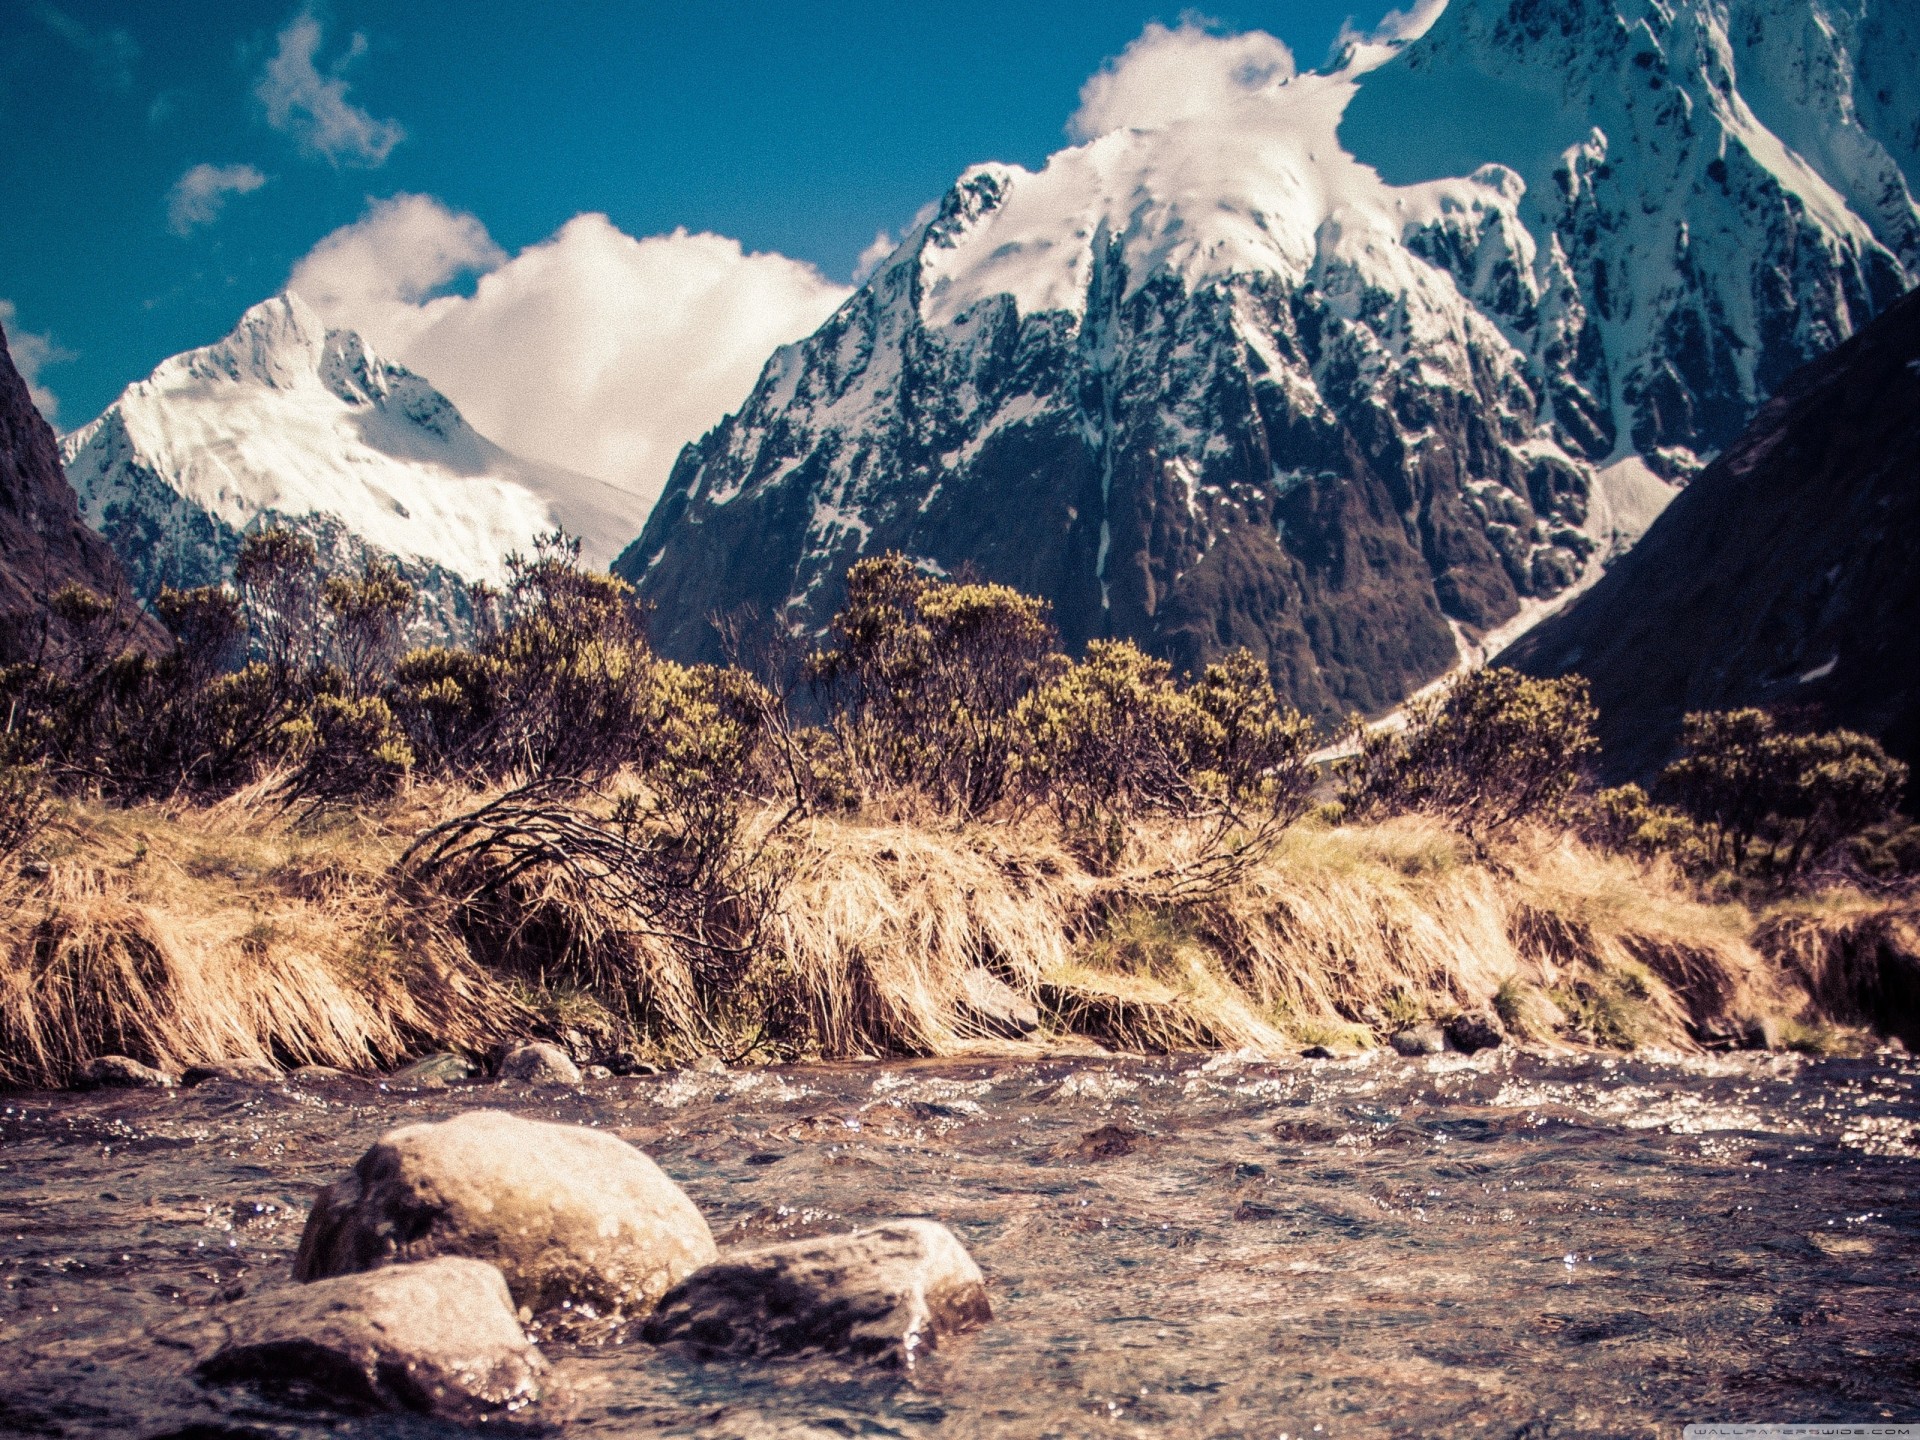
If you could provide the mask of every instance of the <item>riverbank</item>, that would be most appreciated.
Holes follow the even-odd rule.
[[[1700,900],[1671,868],[1589,848],[1566,834],[1527,831],[1483,852],[1435,821],[1411,816],[1368,826],[1301,821],[1266,855],[1219,883],[1192,887],[1177,861],[1204,839],[1176,824],[1136,830],[1111,868],[1091,869],[1043,825],[914,823],[898,818],[748,818],[769,901],[751,942],[715,984],[711,954],[592,904],[592,893],[536,866],[484,897],[426,883],[400,863],[415,837],[479,798],[455,787],[419,785],[388,801],[303,814],[268,802],[265,784],[211,806],[62,804],[34,855],[0,879],[0,1077],[17,1087],[70,1085],[94,1056],[118,1053],[166,1071],[245,1064],[381,1072],[433,1050],[487,1057],[518,1037],[554,1038],[587,1062],[614,1056],[666,1066],[710,1054],[735,1062],[1098,1046],[1124,1051],[1356,1052],[1466,1012],[1494,1016],[1509,1039],[1537,1046],[1687,1052],[1752,1044],[1857,1052],[1920,1014],[1900,989],[1920,956],[1913,904],[1838,890],[1759,908]],[[1038,1012],[1031,1033],[995,1009],[1008,995]]]

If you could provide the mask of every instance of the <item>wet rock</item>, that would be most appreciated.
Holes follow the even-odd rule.
[[[500,1062],[500,1078],[540,1085],[572,1085],[580,1083],[583,1075],[570,1056],[558,1046],[543,1041],[521,1045],[507,1052]]]
[[[1390,1043],[1395,1051],[1404,1056],[1415,1057],[1441,1053],[1446,1049],[1447,1035],[1440,1027],[1433,1024],[1402,1029],[1391,1037]]]
[[[411,1412],[460,1421],[475,1421],[500,1412],[524,1408],[541,1398],[545,1361],[523,1333],[500,1271],[477,1260],[448,1257],[263,1292],[231,1305],[211,1322],[224,1336],[195,1370],[208,1383],[256,1382],[269,1389],[361,1408]]]
[[[451,1052],[440,1052],[425,1056],[392,1073],[388,1078],[391,1085],[412,1088],[443,1088],[451,1083],[470,1078],[474,1075],[476,1067],[467,1056]]]
[[[622,1048],[602,1052],[596,1056],[596,1063],[604,1067],[616,1076],[653,1075],[660,1073],[660,1067],[642,1058],[637,1051]]]
[[[1109,1124],[1083,1135],[1069,1153],[1075,1158],[1086,1160],[1102,1160],[1119,1158],[1132,1154],[1138,1149],[1142,1137],[1139,1132],[1117,1124]]]
[[[1455,1017],[1446,1024],[1445,1031],[1447,1040],[1459,1051],[1470,1053],[1499,1046],[1505,1040],[1505,1032],[1496,1015],[1485,1011],[1469,1011]]]
[[[190,1088],[214,1079],[246,1084],[275,1084],[283,1078],[282,1072],[272,1065],[259,1061],[242,1059],[238,1060],[224,1060],[188,1067],[182,1075],[182,1083]]]
[[[972,966],[961,975],[960,1013],[964,1020],[983,1033],[1009,1039],[1022,1039],[1035,1033],[1041,1027],[1038,1007],[982,966]]]
[[[361,1078],[337,1068],[323,1065],[303,1065],[290,1072],[288,1078],[296,1081],[333,1083],[338,1082],[358,1082]]]
[[[894,1367],[910,1367],[918,1350],[933,1348],[941,1338],[988,1322],[992,1312],[980,1270],[947,1227],[927,1220],[903,1220],[853,1234],[810,1239],[732,1255],[695,1273],[668,1294],[645,1325],[645,1338],[655,1343],[684,1343],[700,1353],[756,1357],[822,1352]]]
[[[1771,1016],[1759,1016],[1747,1019],[1742,1023],[1741,1038],[1742,1048],[1750,1050],[1773,1050],[1781,1048],[1782,1042],[1781,1030],[1778,1020]]]
[[[1315,1044],[1301,1051],[1302,1058],[1315,1059],[1332,1059],[1337,1058],[1336,1052],[1322,1044]]]
[[[107,1055],[94,1058],[80,1071],[79,1088],[147,1088],[170,1087],[177,1083],[174,1077],[166,1072],[121,1055]]]
[[[725,1075],[729,1073],[728,1065],[719,1056],[705,1055],[696,1059],[688,1068],[693,1072],[716,1075]]]
[[[371,1147],[348,1176],[322,1190],[307,1221],[295,1262],[295,1278],[308,1280],[445,1254],[486,1260],[500,1267],[517,1303],[539,1312],[570,1302],[577,1312],[643,1314],[674,1284],[716,1256],[708,1224],[679,1188],[642,1152],[605,1131],[529,1120],[496,1111],[472,1111],[442,1122],[410,1125],[390,1131]]]

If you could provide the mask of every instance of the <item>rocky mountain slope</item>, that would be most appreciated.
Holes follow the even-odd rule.
[[[110,547],[80,517],[76,496],[61,471],[54,432],[32,403],[25,381],[16,368],[0,330],[0,664],[18,660],[33,653],[50,625],[59,626],[46,612],[45,600],[68,583],[82,584],[107,597],[125,596],[128,582]]]
[[[330,567],[357,566],[371,553],[393,557],[420,593],[417,638],[461,633],[470,621],[468,582],[504,579],[503,556],[558,526],[582,538],[584,559],[603,567],[637,529],[643,508],[636,498],[584,476],[516,457],[478,434],[426,380],[377,356],[351,331],[330,330],[291,292],[251,308],[224,341],[171,358],[61,444],[62,459],[87,516],[124,559],[139,595],[226,578],[244,531],[267,522],[287,524],[313,535]]]
[[[1685,711],[1751,705],[1785,708],[1812,721],[1872,732],[1909,763],[1920,762],[1920,292],[1904,297],[1853,339],[1792,376],[1738,440],[1678,497],[1638,545],[1568,611],[1545,622],[1498,658],[1539,675],[1577,671],[1589,677],[1600,712],[1606,768],[1618,777],[1646,776],[1668,759]]]
[[[1462,641],[1522,624],[1600,572],[1796,365],[1847,337],[1920,272],[1920,220],[1906,175],[1920,88],[1890,65],[1869,98],[1861,58],[1891,24],[1869,0],[1753,0],[1734,25],[1712,0],[1455,0],[1421,37],[1355,46],[1335,69],[1268,84],[1151,130],[1120,129],[1056,154],[1038,174],[998,163],[972,168],[829,323],[772,358],[744,408],[684,452],[642,536],[615,564],[656,605],[655,639],[676,656],[713,656],[712,614],[750,605],[764,623],[815,633],[838,602],[844,570],[859,555],[897,547],[933,571],[973,570],[1048,597],[1068,643],[1125,634],[1185,665],[1242,643],[1265,657],[1284,692],[1320,716],[1387,706],[1454,663]]]

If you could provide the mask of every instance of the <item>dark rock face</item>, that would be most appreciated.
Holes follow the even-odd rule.
[[[61,469],[54,432],[34,406],[24,380],[15,367],[0,330],[0,663],[27,657],[40,642],[44,625],[60,626],[45,612],[45,600],[68,583],[79,583],[108,598],[123,597],[128,589],[123,571],[107,543],[81,520],[77,500]],[[146,641],[158,640],[158,628],[143,619],[136,622],[137,634]]]
[[[1519,641],[1499,660],[1538,675],[1578,672],[1589,679],[1599,711],[1605,770],[1614,778],[1648,777],[1669,759],[1685,712],[1752,705],[1779,708],[1814,724],[1843,726],[1873,734],[1909,764],[1920,760],[1920,292],[1902,299],[1852,340],[1796,373],[1733,445],[1672,504],[1633,551],[1569,609]]]

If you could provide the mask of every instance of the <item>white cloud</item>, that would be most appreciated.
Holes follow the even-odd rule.
[[[1171,29],[1155,21],[1118,56],[1110,60],[1081,87],[1079,107],[1066,125],[1070,137],[1083,141],[1119,128],[1157,129],[1211,110],[1291,77],[1295,72],[1294,58],[1283,42],[1261,31],[1227,36],[1215,33],[1191,17]]]
[[[1362,68],[1371,68],[1390,56],[1392,52],[1424,35],[1446,7],[1448,0],[1413,0],[1406,10],[1390,10],[1372,29],[1363,29],[1355,25],[1351,17],[1345,20],[1331,48],[1330,63],[1337,65],[1360,61]]]
[[[123,28],[111,28],[94,31],[74,17],[50,4],[42,3],[35,7],[37,16],[44,25],[91,62],[97,82],[109,89],[125,91],[132,86],[132,67],[141,50],[132,35]]]
[[[311,10],[304,10],[278,34],[277,49],[255,86],[255,96],[264,104],[269,125],[293,137],[308,155],[342,166],[373,168],[382,165],[406,133],[396,120],[379,120],[347,99],[346,68],[368,51],[365,34],[354,33],[344,54],[322,75],[314,63],[323,38],[322,24]]]
[[[247,163],[218,166],[202,162],[185,171],[170,189],[167,202],[169,228],[176,234],[184,236],[197,227],[213,223],[220,216],[230,196],[250,193],[266,185],[266,175]]]
[[[16,368],[26,382],[32,402],[50,424],[57,424],[58,398],[40,380],[40,373],[44,367],[73,359],[73,354],[58,345],[49,335],[15,329],[16,307],[10,300],[0,299],[0,328],[5,328],[7,347]]]
[[[861,284],[878,269],[899,243],[886,229],[879,229],[876,233],[873,241],[858,255],[852,276],[855,285]]]
[[[745,398],[771,351],[815,329],[849,293],[807,265],[776,254],[748,254],[731,238],[683,231],[635,240],[598,213],[577,216],[552,236],[508,259],[477,220],[421,195],[403,195],[373,203],[363,220],[328,235],[294,269],[288,283],[333,325],[357,329],[379,350],[431,379],[484,434],[519,454],[578,470],[634,492],[649,503],[656,498],[682,445],[697,438]],[[471,295],[440,293],[452,282],[479,271]]]

